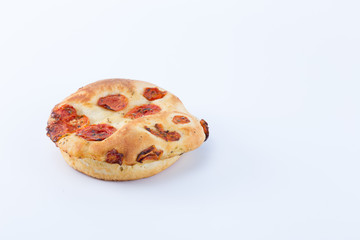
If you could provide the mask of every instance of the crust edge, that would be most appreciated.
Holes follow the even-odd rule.
[[[70,155],[64,151],[60,150],[66,162],[73,168],[78,171],[94,178],[109,181],[123,181],[140,179],[152,176],[164,170],[169,167],[177,161],[181,156],[177,156],[161,160],[145,163],[132,165],[125,165],[111,164],[104,162],[99,161],[89,158],[78,158]]]

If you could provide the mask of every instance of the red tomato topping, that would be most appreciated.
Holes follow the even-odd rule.
[[[127,106],[128,102],[128,100],[125,96],[118,94],[116,95],[110,95],[103,97],[99,99],[97,104],[102,107],[107,109],[115,111],[119,111],[123,109]]]
[[[69,129],[68,125],[65,122],[59,121],[48,125],[46,129],[47,131],[47,135],[53,142],[57,142],[62,136],[69,132],[70,132]]]
[[[106,155],[106,161],[107,163],[116,164],[116,163],[120,165],[122,164],[122,161],[124,156],[123,154],[118,152],[116,149],[111,149],[113,150],[108,151]]]
[[[208,139],[209,135],[209,130],[208,123],[204,120],[202,119],[200,122],[200,123],[203,128],[205,134],[205,138],[204,142],[205,141]]]
[[[152,104],[146,104],[141,106],[135,107],[128,112],[124,117],[127,118],[135,119],[138,118],[148,115],[155,114],[161,111],[161,109],[159,106]]]
[[[72,119],[76,118],[77,114],[75,108],[71,106],[66,104],[67,105],[62,105],[61,107],[56,109],[52,112],[51,117],[55,119],[55,120],[59,120],[67,122],[68,121],[72,120]]]
[[[166,95],[167,92],[165,91],[161,91],[157,88],[146,88],[144,91],[143,95],[147,100],[151,101],[162,98]]]
[[[139,153],[137,157],[136,161],[141,163],[145,160],[159,160],[163,152],[163,150],[160,150],[158,149],[153,145]]]
[[[83,128],[76,131],[76,135],[85,139],[89,141],[101,141],[107,138],[113,134],[116,130],[117,129],[111,126],[112,125],[104,124],[94,124],[96,125],[91,125]]]
[[[81,128],[90,124],[89,119],[84,115],[80,116],[78,116],[74,119],[73,119],[70,121],[68,123],[69,126],[74,129],[73,131],[77,130],[77,129]]]
[[[46,129],[47,130],[47,134],[53,142],[57,142],[60,138],[69,133],[75,132],[76,130],[89,124],[89,119],[85,116],[78,116],[76,112],[75,108],[69,105],[64,105],[59,108],[55,109],[51,114],[52,120],[50,120]]]
[[[176,124],[182,124],[189,123],[190,121],[187,117],[179,115],[177,115],[173,117],[172,121]]]
[[[152,129],[149,128],[145,126],[145,129],[154,135],[163,139],[166,141],[177,141],[179,140],[181,136],[178,132],[174,131],[171,132],[167,130],[165,131],[162,124],[155,124],[155,126],[156,130]]]

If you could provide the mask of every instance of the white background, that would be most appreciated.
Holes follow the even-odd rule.
[[[1,1],[0,6],[0,79],[1,83],[0,194],[0,239],[284,239],[360,239],[360,113],[359,109],[360,71],[360,5],[358,1],[311,0],[307,1],[97,1]],[[80,87],[97,80],[116,77],[129,78],[152,82],[179,96],[191,113],[208,121],[210,128],[210,138],[198,149],[185,155],[169,169],[149,179],[126,182],[105,182],[88,177],[70,168],[62,158],[58,149],[45,135],[46,122],[53,106]]]

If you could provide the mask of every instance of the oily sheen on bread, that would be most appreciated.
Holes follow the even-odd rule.
[[[92,177],[105,180],[133,180],[151,176],[165,169],[174,163],[184,153],[198,148],[208,137],[208,130],[207,123],[203,120],[199,120],[188,112],[176,96],[165,90],[150,83],[140,81],[124,79],[108,79],[98,81],[81,88],[54,107],[48,121],[47,134],[57,145],[66,161],[73,168]]]

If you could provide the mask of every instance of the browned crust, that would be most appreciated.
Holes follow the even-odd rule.
[[[88,158],[77,158],[72,156],[62,151],[61,152],[65,160],[71,167],[80,172],[92,177],[103,180],[114,181],[120,181],[133,180],[140,179],[152,176],[164,170],[169,167],[173,164],[178,160],[180,156],[176,156],[171,158],[139,164],[133,165],[133,166],[114,164],[103,162]]]

